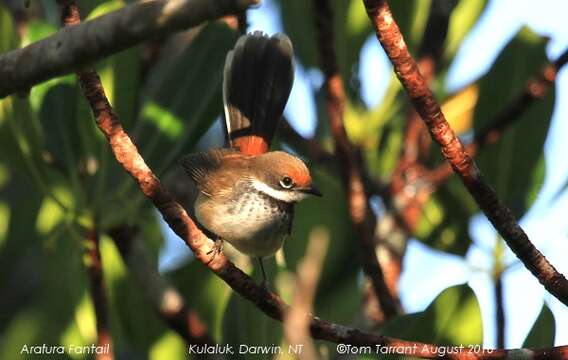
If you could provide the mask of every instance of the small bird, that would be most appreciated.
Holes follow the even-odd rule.
[[[269,151],[270,144],[291,91],[294,73],[292,43],[284,34],[276,34],[270,37],[260,32],[240,36],[233,50],[227,54],[224,71],[223,92],[226,133],[229,149],[215,149],[204,152],[187,155],[182,159],[182,165],[193,181],[199,191],[194,204],[194,214],[198,223],[219,240],[217,251],[221,251],[222,241],[227,241],[240,252],[259,259],[265,285],[266,277],[261,258],[273,255],[281,247],[286,236],[290,234],[294,213],[294,204],[310,195],[322,196],[320,192],[313,186],[310,171],[301,159],[282,151]]]

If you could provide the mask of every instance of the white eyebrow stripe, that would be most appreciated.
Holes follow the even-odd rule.
[[[277,190],[262,182],[254,178],[250,180],[254,189],[267,195],[278,200],[283,201],[289,203],[294,202],[299,200],[297,195],[293,192],[281,190]]]

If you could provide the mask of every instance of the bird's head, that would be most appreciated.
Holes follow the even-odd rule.
[[[255,179],[253,179],[253,186],[258,190],[272,197],[285,202],[292,203],[302,200],[309,195],[322,196],[321,192],[314,187],[310,173],[304,162],[298,158],[285,152],[279,151],[274,151],[259,156],[254,160],[255,174]]]

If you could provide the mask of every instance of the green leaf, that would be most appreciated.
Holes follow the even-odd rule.
[[[266,315],[252,303],[236,293],[231,293],[231,295],[223,316],[223,333],[221,343],[233,345],[237,349],[242,345],[266,346],[279,345],[282,341],[282,324]],[[234,357],[240,359],[246,359],[250,357],[236,353]]]
[[[220,114],[222,109],[222,98],[221,94],[222,72],[226,54],[232,47],[237,37],[237,33],[227,27],[225,23],[213,22],[200,29],[187,47],[175,59],[165,58],[155,66],[154,76],[156,84],[150,91],[148,99],[142,107],[142,119],[138,130],[142,153],[150,166],[160,173],[169,167],[185,152],[189,152]]]
[[[155,342],[149,352],[149,359],[152,360],[168,359],[175,360],[177,359],[182,360],[187,359],[186,354],[188,350],[185,341],[175,334],[168,332]]]
[[[385,324],[382,329],[382,334],[403,339],[441,345],[470,345],[481,344],[483,340],[483,332],[480,308],[474,293],[469,286],[464,284],[448,288],[435,298],[433,302],[422,312],[397,317]]]
[[[311,231],[316,227],[322,227],[330,233],[330,246],[325,258],[319,282],[317,298],[325,298],[335,290],[339,280],[343,281],[347,278],[353,279],[360,269],[359,261],[354,261],[358,255],[358,243],[351,226],[350,217],[348,213],[343,186],[338,178],[313,163],[310,167],[314,182],[325,196],[318,198],[307,199],[296,206],[294,221],[290,238],[284,242],[284,253],[288,269],[295,271],[299,261],[303,258]],[[346,307],[344,310],[348,312],[355,309]]]
[[[406,43],[411,51],[415,50],[420,44],[428,18],[431,2],[431,0],[395,0],[393,1],[389,1],[389,5],[393,14],[394,18],[400,29]]]
[[[465,255],[471,243],[468,228],[470,218],[478,211],[478,207],[461,182],[454,176],[453,176],[431,196],[423,207],[421,217],[418,223],[415,233],[416,238],[427,245],[435,249],[462,256]]]
[[[3,333],[5,327],[9,325],[10,321],[28,303],[22,299],[29,299],[30,294],[37,290],[39,285],[37,267],[32,265],[37,258],[41,242],[41,238],[36,229],[36,217],[42,202],[42,195],[28,177],[24,176],[6,165],[4,161],[0,160],[0,262],[12,271],[0,273],[0,293],[9,293],[10,297],[0,300],[0,333]]]
[[[366,40],[372,33],[372,28],[362,1],[348,1],[342,0],[333,2],[333,22],[337,60],[338,66],[347,87],[347,92],[351,94],[359,89],[350,88],[352,75],[358,64],[361,48]],[[300,0],[279,1],[284,29],[286,33],[291,39],[294,45],[294,50],[303,66],[308,67],[319,67],[320,61],[316,43],[315,18],[324,16],[318,13],[314,15],[313,2]]]
[[[545,99],[537,100],[522,117],[506,130],[503,135],[496,143],[485,147],[476,160],[487,180],[496,190],[502,199],[511,209],[517,218],[521,217],[527,210],[535,199],[544,179],[544,157],[543,148],[552,115],[554,100],[554,90],[552,89]],[[523,28],[501,53],[490,71],[480,82],[480,93],[474,116],[474,129],[478,130],[486,125],[499,109],[523,89],[528,79],[538,73],[547,62],[545,52],[546,40],[537,36],[527,28]]]
[[[140,357],[149,352],[153,344],[169,332],[162,320],[158,318],[152,307],[145,297],[141,295],[141,290],[126,266],[114,242],[106,236],[102,236],[100,246],[104,276],[106,284],[109,307],[109,315],[115,348],[121,351],[132,353],[136,357]],[[145,237],[135,238],[135,241],[144,241]]]
[[[40,111],[39,116],[43,129],[46,149],[60,165],[64,165],[68,176],[75,176],[78,172],[77,167],[79,159],[84,156],[82,149],[78,124],[79,120],[77,103],[68,100],[75,98],[76,90],[73,86],[65,84],[60,84],[50,88],[44,97]]]
[[[25,37],[24,42],[28,44],[40,41],[57,32],[59,30],[55,26],[47,22],[40,20],[35,19],[27,23],[26,39]]]
[[[31,88],[29,97],[31,105],[34,111],[39,111],[45,95],[51,87],[61,83],[72,84],[75,82],[75,74],[70,74],[68,75],[48,80]],[[26,37],[22,41],[24,46],[41,40],[57,32],[57,27],[45,21],[36,19],[32,19],[27,25]]]
[[[556,329],[554,316],[545,302],[540,313],[528,334],[523,344],[522,348],[545,348],[554,346],[555,332]]]
[[[140,79],[141,65],[141,53],[138,47],[133,47],[105,59],[97,64],[96,69],[100,76],[105,89],[106,95],[120,119],[122,124],[126,129],[130,129],[135,120],[137,101],[141,85]],[[96,7],[89,15],[87,20],[89,20],[119,9],[126,5],[125,1],[121,0],[112,0],[104,3]]]
[[[8,10],[4,6],[0,5],[0,53],[4,53],[17,47],[18,45],[18,39],[17,34],[15,30],[16,28],[12,18]]]
[[[128,131],[132,128],[136,119],[139,105],[138,100],[141,94],[142,84],[141,74],[142,70],[142,52],[140,47],[132,47],[107,58],[97,64],[96,69],[99,74],[107,96],[113,108],[119,117],[124,128]],[[123,6],[123,1],[118,1],[105,4],[103,8],[96,8],[95,12],[104,10],[105,12],[117,9]]]
[[[476,23],[486,7],[487,0],[461,0],[451,14],[448,31],[445,44],[444,55],[445,60],[449,63],[457,53],[465,37]]]
[[[210,270],[198,261],[192,260],[186,265],[167,274],[168,277],[184,297],[189,305],[200,317],[203,322],[208,325],[210,333],[217,341],[221,340],[223,316],[229,297],[231,291],[224,282],[220,279]]]
[[[554,95],[552,91],[545,99],[536,101],[526,113],[513,125],[505,130],[504,134],[495,144],[486,146],[475,160],[490,184],[495,187],[499,195],[518,218],[523,215],[535,199],[543,182],[545,169],[543,148],[553,109]],[[479,83],[480,91],[474,114],[474,128],[479,129],[485,126],[494,114],[523,89],[527,80],[541,69],[546,62],[544,48],[546,42],[526,29],[522,29],[501,53],[490,71]],[[468,230],[469,218],[479,210],[477,206],[462,184],[454,176],[435,192],[426,204],[416,232],[417,238],[426,244],[440,250],[464,256],[470,244]],[[440,159],[438,148],[432,150],[436,153],[435,158]]]
[[[86,295],[87,290],[86,275],[82,262],[81,249],[81,239],[75,236],[79,229],[70,224],[59,224],[43,242],[37,241],[22,249],[19,253],[19,258],[25,257],[29,264],[25,268],[25,275],[12,272],[11,276],[19,278],[21,283],[15,287],[25,286],[30,281],[36,282],[36,287],[28,289],[28,293],[21,294],[17,301],[22,302],[20,311],[15,313],[3,332],[3,339],[0,348],[0,356],[9,358],[16,354],[20,354],[23,345],[50,344],[56,345],[63,344],[66,336],[70,336],[79,343],[92,343],[96,340],[94,336],[94,331],[70,335],[77,326],[82,329],[90,328],[94,330],[94,321],[87,325],[87,318],[83,317],[84,312],[78,311]],[[32,324],[43,324],[40,328]],[[26,241],[25,236],[18,240]]]

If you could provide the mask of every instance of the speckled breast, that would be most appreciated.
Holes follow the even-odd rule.
[[[273,198],[261,192],[248,188],[247,191],[240,192],[240,196],[236,196],[215,204],[217,214],[212,218],[206,220],[201,218],[198,207],[196,213],[199,220],[207,229],[232,245],[239,251],[252,256],[266,257],[272,255],[281,247],[284,240],[290,232],[293,217],[294,205]],[[212,200],[204,200],[200,206],[208,206]]]

